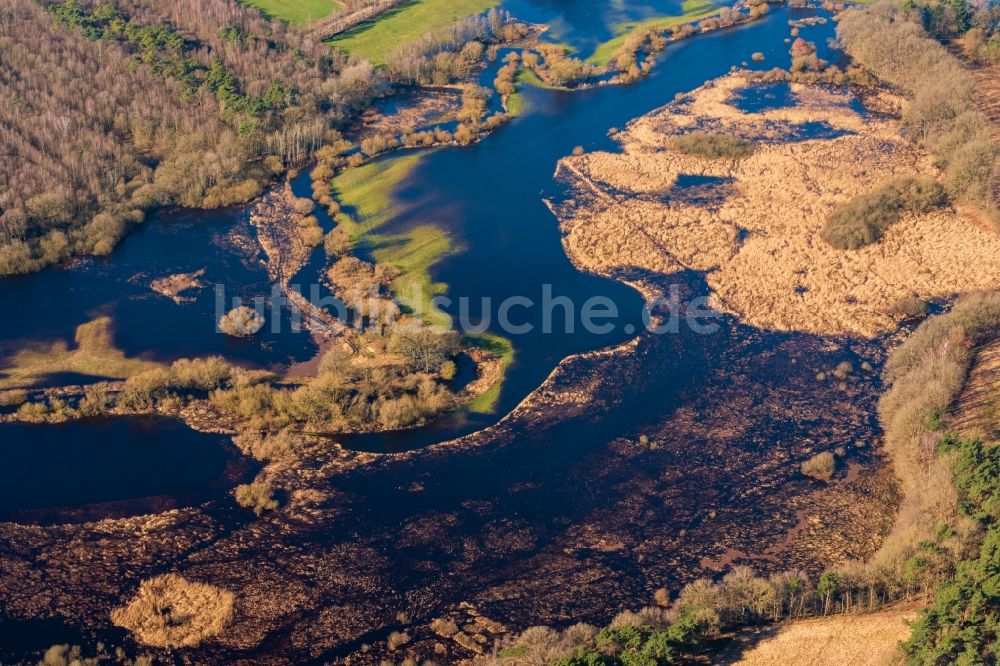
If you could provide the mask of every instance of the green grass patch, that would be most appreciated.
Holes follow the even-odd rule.
[[[392,197],[392,190],[406,178],[422,157],[422,153],[410,153],[366,163],[358,167],[344,170],[331,181],[331,194],[340,204],[346,215],[341,215],[338,219],[353,241],[358,241],[364,235],[373,231],[390,219],[402,213],[405,205]]]
[[[451,327],[451,318],[444,312],[432,306],[433,296],[447,292],[447,285],[433,282],[429,269],[443,257],[457,250],[448,234],[433,225],[422,225],[398,234],[377,233],[378,229],[388,221],[406,212],[406,204],[393,196],[393,191],[411,172],[424,153],[412,153],[379,160],[342,172],[331,181],[331,193],[340,204],[343,212],[337,219],[339,224],[349,235],[356,248],[370,253],[376,262],[392,265],[401,272],[392,285],[394,295],[406,312],[436,326]]]
[[[432,225],[423,225],[400,234],[392,235],[375,234],[365,240],[376,262],[395,266],[402,274],[392,282],[392,290],[404,312],[422,319],[430,325],[451,329],[452,318],[443,311],[433,306],[432,299],[437,295],[447,293],[447,284],[431,281],[430,268],[442,258],[455,251],[450,238],[444,231]]]
[[[681,24],[709,17],[719,13],[720,7],[707,0],[685,0],[682,7],[683,13],[679,15],[672,15],[652,18],[639,21],[622,23],[614,26],[615,37],[599,45],[587,60],[590,63],[603,66],[611,62],[619,48],[623,45],[629,34],[638,29],[655,28],[665,30]]]
[[[507,112],[510,116],[515,117],[524,114],[528,108],[528,101],[521,90],[524,85],[532,85],[536,87],[544,87],[545,85],[532,71],[522,66],[518,70],[514,78],[516,91],[508,96],[506,103]]]
[[[499,4],[499,0],[414,0],[386,12],[373,20],[362,24],[331,39],[327,44],[362,57],[377,65],[384,64],[393,51],[400,45],[418,38],[428,32],[433,32],[446,28],[459,19],[481,13]],[[275,0],[257,0],[270,2]]]
[[[545,82],[536,75],[534,71],[524,67],[515,80],[517,84],[521,84],[530,86],[541,89],[553,90],[557,90],[558,88]]]
[[[267,17],[282,20],[297,25],[305,25],[310,20],[316,21],[325,18],[335,10],[341,9],[341,3],[334,0],[242,0],[247,4],[256,8]]]
[[[514,92],[507,97],[506,104],[506,109],[508,114],[513,117],[516,117],[524,114],[527,108],[527,102],[523,94],[519,92]]]
[[[469,336],[465,341],[469,345],[497,355],[501,360],[500,376],[490,389],[470,402],[467,408],[471,413],[488,414],[496,413],[496,408],[506,371],[514,361],[514,350],[511,342],[507,339],[497,335],[486,333],[477,335]]]

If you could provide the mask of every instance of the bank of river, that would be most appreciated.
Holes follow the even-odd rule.
[[[873,453],[875,372],[835,382],[815,378],[845,360],[879,366],[880,345],[791,333],[767,334],[724,316],[707,335],[683,327],[674,335],[643,335],[619,354],[586,355],[636,338],[642,323],[643,297],[617,280],[578,272],[565,256],[556,220],[542,199],[563,194],[552,178],[557,162],[577,147],[614,150],[607,132],[726,72],[759,50],[767,57],[758,67],[789,66],[787,21],[811,11],[782,9],[756,23],[672,44],[651,76],[633,85],[566,92],[527,88],[527,112],[471,148],[428,151],[389,194],[394,210],[378,231],[391,236],[427,224],[448,235],[455,251],[429,268],[433,281],[448,284],[446,313],[458,320],[463,297],[514,345],[514,358],[493,414],[461,414],[416,431],[344,438],[349,448],[379,452],[431,447],[344,470],[352,455],[328,446],[313,457],[268,468],[269,479],[288,494],[279,510],[247,525],[211,513],[231,501],[227,496],[181,513],[50,529],[0,523],[0,567],[11,572],[41,567],[45,575],[5,580],[3,615],[19,619],[63,617],[95,637],[107,635],[109,611],[133,595],[141,580],[170,571],[238,593],[234,619],[223,634],[182,655],[193,663],[224,663],[246,658],[287,664],[339,659],[377,643],[360,660],[385,658],[385,630],[397,627],[412,633],[414,655],[448,662],[470,656],[467,650],[433,635],[427,626],[434,617],[469,615],[465,601],[513,629],[533,623],[603,622],[623,606],[643,606],[657,587],[675,589],[733,550],[762,570],[821,564],[871,552],[892,510],[892,490]],[[107,260],[86,260],[82,269],[45,271],[18,284],[0,282],[6,296],[39,314],[39,324],[0,329],[1,338],[67,336],[73,328],[40,304],[62,289],[79,288],[86,302],[69,306],[78,321],[107,306],[129,309],[148,297],[126,291],[132,269],[117,270],[131,242],[173,224],[165,220],[149,225]],[[178,314],[186,305],[162,298],[142,321],[117,321],[117,340],[136,354],[218,344],[204,329],[213,323],[205,311]],[[798,464],[820,449],[836,446],[867,470],[825,488],[798,475]],[[191,272],[204,267],[200,246],[180,233],[159,249],[152,243],[140,254],[166,273]],[[592,296],[605,296],[620,312],[608,333],[587,333],[579,321],[581,304]],[[634,272],[611,277],[642,281],[665,293],[675,284],[684,298],[708,295],[703,278],[690,272],[665,279]],[[545,333],[542,303],[547,287],[550,300],[565,296],[577,309],[572,333],[560,325]],[[533,299],[537,307],[514,309],[515,322],[533,324],[532,331],[510,334],[496,324],[500,303],[517,296]],[[246,222],[236,211],[218,226],[188,224],[195,239],[228,238]],[[306,358],[314,352],[305,333],[285,344],[284,333],[270,340],[280,355]],[[85,567],[58,546],[67,540],[102,551],[99,565]],[[578,353],[513,418],[500,419],[540,386],[565,357]],[[250,254],[226,251],[234,276],[257,270]],[[248,345],[247,360],[275,361],[259,341]],[[803,515],[834,522],[815,532],[798,528]],[[832,25],[803,30],[805,37],[820,43],[832,34]],[[204,282],[228,277],[227,269],[208,265]],[[28,555],[10,544],[27,543],[35,549]],[[51,553],[39,566],[33,552]],[[875,526],[861,535],[853,525]]]
[[[783,9],[759,22],[670,45],[649,77],[629,86],[604,86],[582,91],[560,91],[527,87],[521,92],[530,111],[470,148],[437,151],[424,155],[392,193],[397,212],[378,228],[389,236],[427,224],[447,231],[454,246],[462,248],[430,268],[433,281],[447,284],[450,303],[443,309],[457,321],[462,314],[461,303],[469,303],[469,317],[474,323],[482,317],[491,321],[490,332],[512,339],[516,362],[508,370],[494,415],[460,413],[415,432],[394,432],[343,438],[344,446],[367,451],[398,451],[420,447],[478,430],[510,411],[567,356],[618,344],[632,337],[643,325],[643,301],[638,293],[623,284],[577,271],[566,257],[555,220],[542,199],[561,195],[561,187],[552,180],[557,162],[579,145],[588,150],[617,150],[607,130],[623,127],[630,121],[746,61],[760,69],[789,66],[787,19],[815,13],[810,10]],[[619,314],[608,332],[591,333],[579,321],[583,303],[594,297],[610,299]],[[513,308],[512,321],[532,326],[529,332],[511,335],[497,324],[502,303],[524,296],[536,304],[531,309]],[[562,324],[563,309],[542,307],[546,292],[552,301],[568,297],[576,309],[572,332]],[[803,29],[803,36],[821,43],[833,36],[833,25]],[[750,56],[757,51],[765,53],[765,61],[753,64]],[[555,314],[546,327],[546,312]]]

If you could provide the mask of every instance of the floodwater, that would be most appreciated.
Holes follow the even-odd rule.
[[[835,444],[850,444],[873,423],[853,419],[833,387],[816,387],[814,368],[832,367],[846,356],[837,346],[812,336],[764,333],[722,316],[717,332],[703,335],[682,327],[678,334],[642,336],[633,359],[619,363],[586,362],[573,373],[609,373],[596,398],[606,406],[576,419],[551,414],[542,428],[522,420],[484,446],[458,450],[436,450],[335,476],[330,485],[335,495],[322,523],[292,525],[218,570],[251,568],[254,557],[268,562],[282,549],[390,580],[393,594],[373,595],[368,584],[349,589],[316,580],[315,604],[268,627],[269,648],[308,662],[295,632],[333,606],[364,609],[371,632],[322,654],[322,661],[339,659],[361,643],[379,640],[380,617],[395,617],[401,598],[414,598],[414,621],[426,622],[442,606],[473,598],[493,617],[516,624],[573,620],[606,621],[610,611],[642,599],[678,567],[663,554],[692,541],[683,534],[703,523],[709,507],[732,512],[731,525],[756,528],[773,518],[746,487],[779,487],[789,465],[766,457],[822,434]],[[459,414],[414,431],[347,437],[344,444],[360,450],[396,451],[426,446],[486,427],[509,412],[569,354],[607,348],[641,332],[644,304],[639,294],[619,282],[581,273],[565,258],[557,223],[543,201],[563,194],[552,178],[557,161],[575,148],[617,150],[608,132],[745,62],[751,67],[789,66],[787,20],[814,12],[781,8],[761,21],[670,45],[650,77],[631,85],[567,92],[526,88],[527,112],[473,147],[430,150],[392,194],[401,212],[379,232],[396,233],[414,225],[433,224],[449,233],[458,251],[432,267],[432,280],[449,284],[447,312],[458,320],[467,301],[472,320],[489,319],[488,331],[510,338],[516,352],[494,414]],[[0,280],[0,300],[21,318],[0,323],[0,346],[27,340],[71,340],[75,327],[101,314],[115,321],[115,343],[129,354],[165,359],[220,353],[231,359],[268,367],[308,359],[317,351],[307,334],[284,326],[246,342],[215,334],[215,284],[226,284],[227,295],[266,296],[270,289],[265,270],[233,239],[252,238],[246,211],[161,211],[105,259],[88,259],[30,276]],[[0,425],[0,447],[7,458],[0,513],[48,523],[53,507],[130,503],[156,511],[224,495],[246,471],[233,466],[224,438],[192,432],[173,421],[118,419],[42,426]],[[667,544],[646,558],[581,550],[571,555],[594,572],[595,592],[564,600],[544,589],[492,597],[482,591],[532,579],[532,568],[567,550],[564,531],[610,506],[609,523],[638,528],[634,542]],[[656,2],[620,10],[561,1],[509,0],[504,6],[528,21],[555,18],[552,34],[584,51],[612,34],[614,24],[663,8]],[[201,269],[205,286],[190,302],[177,304],[148,290],[148,279]],[[753,420],[741,433],[685,425],[684,415],[724,412],[733,397]],[[582,305],[595,297],[618,310],[607,332],[586,331],[580,321]],[[666,443],[660,453],[625,458],[610,450],[608,442],[636,442],[642,432]],[[535,303],[514,308],[510,319],[531,329],[514,334],[497,323],[501,305],[519,296]],[[234,656],[209,641],[192,659],[200,663],[226,663]],[[688,273],[669,279],[691,296],[705,295],[704,279]],[[544,300],[574,307],[569,331],[561,304],[547,333]],[[814,406],[813,421],[777,408],[784,399]],[[802,29],[803,37],[821,43],[834,34],[832,24]],[[47,630],[0,622],[0,645],[12,633]],[[322,267],[319,254],[294,280],[301,285]],[[723,189],[725,184],[691,180],[679,189]],[[717,543],[719,525],[709,524],[700,534],[703,543]],[[402,527],[447,525],[442,537]],[[56,626],[52,640],[79,640]],[[737,546],[747,549],[757,534],[747,532]],[[366,553],[360,565],[344,554]],[[184,555],[162,565],[184,566]],[[308,189],[300,176],[295,189]]]
[[[272,285],[254,250],[247,250],[253,240],[248,211],[233,208],[217,210],[163,210],[150,215],[145,223],[124,239],[109,257],[86,257],[34,274],[0,279],[0,301],[11,315],[0,321],[0,359],[29,344],[49,344],[60,340],[72,345],[77,327],[104,315],[112,319],[114,344],[128,356],[166,361],[220,354],[233,361],[261,366],[284,365],[309,359],[317,351],[307,333],[293,330],[287,311],[276,327],[271,322],[253,339],[236,339],[216,332],[216,322],[221,313],[233,307],[235,297],[251,304],[254,298],[269,299]],[[199,280],[205,286],[180,294],[187,300],[179,304],[149,288],[153,279],[204,270]],[[216,286],[222,288],[224,310],[217,305]]]
[[[429,223],[446,230],[462,250],[432,268],[432,280],[448,284],[450,304],[444,308],[457,322],[467,302],[470,322],[490,321],[489,331],[513,340],[516,361],[508,370],[495,415],[457,414],[418,430],[343,437],[344,446],[365,451],[397,451],[416,448],[481,429],[509,411],[546,378],[559,361],[572,354],[608,347],[627,340],[644,326],[644,302],[638,293],[620,283],[576,271],[564,253],[557,222],[542,200],[561,194],[552,176],[558,161],[579,145],[587,149],[617,150],[617,144],[608,137],[608,129],[623,127],[632,119],[670,102],[677,93],[691,90],[724,74],[757,51],[765,52],[765,62],[751,64],[761,69],[789,65],[787,19],[812,12],[784,9],[759,22],[671,44],[649,77],[629,86],[603,86],[572,92],[524,88],[528,112],[470,148],[438,150],[426,155],[393,193],[402,211],[379,231],[390,234]],[[587,302],[611,302],[618,316],[607,320],[609,330],[597,333],[586,330],[581,321],[582,309]],[[510,308],[510,322],[531,329],[511,335],[499,323],[502,305],[526,297],[534,306]],[[833,35],[832,24],[802,30],[805,37],[822,42]],[[566,309],[549,304],[567,301],[574,307],[573,327],[565,326]]]
[[[432,280],[448,284],[446,311],[457,321],[466,319],[512,341],[515,353],[493,414],[458,413],[416,430],[343,437],[348,448],[378,452],[414,449],[470,433],[496,422],[543,382],[560,361],[570,355],[610,347],[636,336],[645,324],[642,296],[620,282],[576,271],[564,253],[557,223],[543,199],[561,195],[552,175],[558,160],[580,145],[587,149],[617,150],[607,132],[746,62],[752,67],[789,66],[788,19],[815,14],[812,10],[782,9],[755,23],[670,44],[651,76],[628,86],[599,86],[574,93],[525,87],[526,112],[473,147],[428,150],[407,178],[391,192],[400,212],[379,231],[390,234],[430,223],[447,232],[458,250],[432,267]],[[247,210],[226,209],[217,211],[166,210],[155,214],[106,258],[86,258],[32,275],[0,280],[0,299],[16,316],[0,321],[0,354],[30,342],[72,341],[75,327],[100,315],[112,317],[115,344],[127,354],[164,360],[221,353],[231,360],[262,366],[283,366],[312,357],[317,349],[307,333],[293,328],[286,314],[251,340],[235,340],[215,332],[218,284],[227,298],[266,298],[272,289],[254,246]],[[27,470],[27,475],[65,454],[82,477],[105,479],[99,472],[109,465],[116,475],[79,489],[55,482],[49,490],[5,495],[3,510],[95,502],[174,493],[218,479],[224,466],[221,448],[181,437],[175,449],[165,445],[164,432],[177,439],[177,429],[162,422],[146,423],[140,436],[131,425],[81,423],[52,426],[0,426],[5,451],[16,458],[7,470]],[[506,5],[517,17],[544,21],[551,11],[563,18],[554,27],[581,50],[589,39],[606,39],[613,24],[664,9],[654,4],[624,16],[607,9],[576,9],[576,3],[542,3],[514,0]],[[185,302],[177,303],[149,289],[151,279],[200,270],[202,286]],[[295,280],[300,285],[316,279],[323,262],[321,249]],[[822,44],[834,34],[832,25],[803,28],[803,37]],[[135,489],[129,479],[147,472],[159,458],[152,475],[167,484]],[[581,320],[585,307],[606,315],[595,319],[601,330],[588,330]],[[647,403],[647,397],[637,393],[620,412],[623,418]],[[297,191],[309,187],[304,173],[295,183]],[[516,331],[499,323],[504,309]],[[754,51],[766,54],[763,62],[750,62]],[[684,345],[699,345],[699,336],[690,336]],[[134,442],[144,445],[140,452],[128,452]],[[199,462],[178,467],[182,459]]]
[[[255,472],[255,466],[241,457],[226,437],[194,431],[178,420],[152,417],[90,419],[60,424],[1,424],[0,471],[0,519],[34,523],[76,522],[97,517],[119,516],[158,511],[196,504],[226,491]]]

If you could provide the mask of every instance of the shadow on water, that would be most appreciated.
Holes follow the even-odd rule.
[[[125,417],[40,425],[19,423],[0,424],[0,439],[3,443],[0,468],[0,519],[26,523],[81,522],[98,518],[128,516],[194,505],[226,493],[234,486],[255,474],[259,466],[240,455],[225,436],[196,432],[178,420],[155,417]]]
[[[236,339],[216,332],[216,284],[225,287],[226,308],[232,307],[234,296],[247,302],[258,297],[268,299],[272,290],[268,275],[245,240],[254,238],[247,211],[223,209],[214,211],[164,210],[156,213],[124,239],[108,258],[83,258],[30,275],[0,279],[0,300],[13,315],[0,322],[0,350],[14,350],[28,343],[64,341],[72,346],[76,327],[99,316],[110,316],[114,327],[114,344],[128,355],[168,361],[179,358],[221,354],[233,361],[268,367],[306,360],[316,352],[308,334],[293,330],[286,310],[278,322],[270,321],[254,339]],[[191,299],[179,304],[149,288],[153,279],[204,270],[200,280],[204,287],[182,294]]]
[[[726,533],[739,532],[716,520],[708,530],[700,527],[710,507],[723,507],[736,523],[768,526],[766,500],[754,495],[753,487],[765,487],[779,495],[792,465],[774,464],[774,454],[847,420],[845,401],[826,409],[835,388],[815,382],[813,369],[857,358],[826,340],[805,334],[764,332],[720,315],[715,331],[705,335],[682,326],[675,335],[641,335],[634,355],[581,361],[567,366],[566,385],[598,375],[601,380],[592,404],[603,405],[580,415],[565,416],[557,411],[519,417],[498,430],[481,433],[480,446],[435,449],[336,475],[339,513],[324,534],[337,534],[389,555],[393,589],[410,598],[429,588],[442,605],[463,600],[475,604],[483,614],[517,625],[563,623],[566,618],[603,625],[616,610],[647,598],[662,552],[644,564],[638,543],[670,533],[695,562]],[[569,549],[582,571],[587,567],[615,575],[595,577],[595,590],[565,596],[543,584],[529,588],[539,577],[569,575],[554,565]],[[581,548],[580,524],[620,537],[636,549],[610,553]],[[747,434],[727,434],[711,416],[731,402],[742,405],[750,424],[729,425]],[[325,653],[315,664],[344,657],[364,642],[380,642],[393,627],[388,624]],[[662,282],[664,290],[673,284],[695,297],[708,292],[702,277],[687,272]],[[760,404],[790,389],[815,418],[797,416],[796,408]],[[849,442],[875,427],[873,411],[832,437]],[[657,450],[633,456],[623,453],[643,433],[660,442]],[[432,608],[410,622],[427,622],[443,609]],[[526,533],[528,546],[511,548]],[[677,565],[676,552],[669,554],[672,568]],[[493,538],[504,547],[487,548]]]
[[[785,8],[756,23],[670,45],[651,76],[633,85],[568,92],[527,88],[530,112],[470,148],[429,151],[394,194],[405,211],[380,230],[390,235],[420,224],[433,224],[450,234],[460,250],[432,267],[432,279],[450,285],[444,309],[460,323],[485,324],[488,331],[511,338],[516,352],[493,414],[457,413],[418,430],[344,437],[344,445],[358,450],[391,451],[414,449],[476,431],[497,421],[542,383],[560,361],[570,355],[616,345],[635,336],[643,324],[643,298],[622,283],[576,271],[564,254],[557,223],[542,201],[557,190],[552,177],[557,162],[579,144],[588,149],[617,150],[607,132],[728,71],[731,65],[760,50],[768,53],[767,66],[788,65],[787,18],[808,13]],[[221,353],[233,360],[268,365],[307,360],[317,352],[314,342],[286,322],[247,342],[214,334],[215,284],[225,284],[227,296],[265,296],[271,291],[268,276],[259,263],[253,238],[247,212],[229,209],[216,211],[163,211],[154,215],[107,259],[84,259],[34,275],[0,280],[0,300],[20,316],[0,322],[0,342],[71,340],[76,326],[104,313],[115,320],[115,344],[127,353],[165,359]],[[224,449],[203,441],[206,436],[160,422],[137,429],[134,420],[98,425],[86,422],[61,426],[3,426],[7,456],[28,456],[11,462],[7,469],[33,471],[9,482],[3,510],[124,501],[171,494],[183,504],[225,473]],[[180,305],[149,290],[150,279],[204,269],[203,288]],[[51,472],[61,479],[46,499],[34,498],[26,480],[47,469],[45,456],[64,459]],[[595,320],[607,330],[585,330],[580,317],[586,304],[615,316]],[[532,307],[514,302],[507,315],[519,332],[500,324],[502,305],[516,298],[530,299]],[[314,280],[324,261],[319,250],[300,277]],[[309,186],[305,172],[295,182],[297,192]],[[74,473],[91,480],[73,484]],[[139,440],[148,447],[130,451]],[[320,214],[325,229],[332,223]]]
[[[634,2],[580,2],[576,0],[503,0],[502,7],[518,19],[534,23],[547,24],[550,28],[545,35],[545,40],[568,45],[579,56],[589,56],[597,46],[617,35],[617,27],[622,24],[662,16],[683,14],[683,0],[642,0]]]
[[[705,206],[715,206],[721,204],[734,191],[734,179],[730,177],[724,177],[696,174],[679,174],[673,187],[664,198],[668,200],[672,199],[692,205]]]
[[[612,519],[663,541],[693,527],[704,506],[725,506],[734,511],[733,524],[753,524],[761,509],[737,498],[747,485],[760,486],[754,455],[812,437],[839,422],[850,425],[845,442],[872,423],[856,424],[838,413],[849,401],[831,399],[815,381],[812,368],[833,366],[844,357],[825,340],[806,335],[765,333],[723,316],[719,332],[703,336],[685,328],[672,335],[642,335],[632,358],[583,360],[570,366],[560,383],[598,377],[597,396],[583,416],[567,416],[552,408],[537,421],[520,417],[482,435],[488,446],[429,450],[406,459],[391,458],[335,476],[336,508],[328,522],[283,533],[298,555],[337,553],[335,562],[353,564],[340,544],[363,545],[362,576],[374,569],[392,577],[390,586],[336,585],[303,621],[317,620],[331,608],[387,608],[407,595],[428,613],[507,582],[528,580],[550,546],[564,553],[567,527],[607,507],[623,512]],[[767,52],[766,66],[788,65],[787,18],[809,13],[782,9],[758,23],[672,45],[651,77],[633,85],[571,92],[526,89],[532,111],[472,148],[430,151],[395,194],[406,211],[384,228],[387,234],[419,224],[436,223],[466,249],[435,265],[432,278],[450,285],[448,312],[460,319],[462,298],[471,304],[471,319],[490,315],[490,332],[507,333],[497,323],[498,307],[508,297],[525,296],[537,302],[534,308],[515,308],[510,318],[533,329],[511,336],[516,353],[494,415],[459,415],[416,431],[345,438],[350,447],[379,451],[407,450],[477,430],[509,412],[569,354],[610,346],[633,337],[641,324],[642,298],[624,284],[578,272],[565,257],[556,221],[541,201],[556,189],[552,177],[556,162],[579,144],[589,149],[617,150],[607,132],[720,75],[755,51]],[[237,213],[173,213],[127,239],[111,261],[85,260],[79,268],[50,270],[29,278],[0,281],[0,298],[25,312],[27,323],[0,323],[0,341],[14,337],[65,338],[95,310],[112,309],[119,324],[117,340],[125,349],[173,354],[182,349],[210,350],[219,343],[203,329],[206,312],[185,314],[184,308],[129,285],[134,271],[181,273],[207,267],[205,283],[245,274],[248,294],[267,282],[243,254],[205,249],[244,219]],[[229,479],[224,446],[169,420],[142,424],[127,419],[51,426],[0,425],[6,463],[0,510],[52,507],[54,503],[130,502],[163,493],[196,498],[218,478]],[[626,552],[597,554],[590,548],[574,550],[571,557],[609,565],[591,579],[597,592],[576,595],[570,603],[536,594],[494,594],[485,611],[516,626],[568,618],[604,623],[610,611],[648,597],[650,580],[663,578]],[[797,395],[817,391],[811,402],[832,413],[830,420],[805,421],[790,413],[750,410],[752,435],[720,436],[718,430],[684,423],[677,412],[704,414],[737,396],[753,406],[760,386],[786,391],[793,378]],[[584,332],[578,322],[582,304],[592,296],[605,296],[619,312],[609,333]],[[245,358],[308,357],[314,352],[301,335],[288,341],[281,335],[245,350]],[[574,329],[545,332],[542,302],[550,284],[549,301],[566,296],[575,307]],[[623,457],[608,442],[648,432],[665,441],[661,456]],[[591,10],[577,3],[513,0],[508,5],[567,12],[567,23]],[[274,639],[303,663],[299,625],[276,626]],[[657,493],[641,516],[627,515],[627,503],[654,480]],[[697,296],[707,292],[703,278],[688,273],[663,280],[663,289],[675,282]],[[21,628],[35,638],[45,625],[0,622],[0,645]],[[422,518],[445,531],[443,538],[407,539]],[[504,546],[509,525],[532,533],[523,550]],[[195,663],[225,663],[233,659],[199,658],[225,648],[209,640],[191,660]],[[50,642],[77,640],[53,623]],[[357,647],[347,640],[323,659],[335,659]],[[281,550],[258,549],[245,555],[270,560]],[[51,307],[52,294],[66,294],[65,310]],[[680,542],[695,544],[687,559],[701,557],[695,535]],[[702,531],[702,538],[718,541],[717,527]],[[146,299],[158,303],[145,312],[133,304]],[[41,497],[34,486],[44,484],[55,494]],[[385,627],[365,636],[382,641]],[[454,513],[454,521],[440,521],[441,511]],[[322,268],[317,254],[308,270]],[[806,349],[798,364],[791,354]]]
[[[796,104],[796,97],[792,91],[790,83],[784,82],[766,84],[755,84],[734,92],[730,99],[730,104],[744,113],[760,113],[773,110],[789,108]]]
[[[532,113],[517,119],[474,146],[459,150],[440,150],[427,153],[407,179],[393,193],[406,211],[381,228],[388,234],[431,223],[447,231],[466,250],[448,257],[432,268],[433,279],[450,285],[444,309],[458,321],[489,322],[488,331],[513,339],[515,360],[508,373],[495,411],[505,415],[545,379],[560,361],[572,354],[609,347],[630,339],[643,325],[643,300],[637,292],[617,282],[580,272],[567,260],[557,223],[542,199],[557,190],[552,178],[557,162],[580,144],[587,149],[618,150],[617,144],[607,136],[609,128],[625,126],[629,121],[671,101],[677,92],[689,91],[729,71],[731,65],[758,51],[768,51],[767,67],[791,65],[786,39],[789,16],[812,15],[808,11],[781,9],[759,22],[671,44],[650,77],[628,86],[603,86],[581,91],[523,90]],[[461,413],[416,430],[348,436],[339,439],[349,449],[378,452],[409,450],[472,432],[496,421],[497,416]],[[617,314],[607,331],[591,332],[581,325],[581,313],[589,298],[612,304]],[[510,323],[531,328],[514,334],[499,324],[501,305],[513,298],[529,298],[535,306],[510,308]],[[562,324],[565,310],[554,304],[568,301],[575,311],[571,330]],[[815,32],[826,28],[832,36],[832,26],[817,26]]]
[[[125,629],[111,628],[102,631],[99,640],[89,633],[73,628],[61,619],[29,620],[8,619],[0,615],[0,664],[49,663],[41,661],[24,661],[25,655],[30,655],[36,660],[44,655],[40,652],[50,646],[59,645],[80,646],[83,650],[84,656],[98,653],[97,645],[103,641],[104,647],[122,645],[127,635]]]

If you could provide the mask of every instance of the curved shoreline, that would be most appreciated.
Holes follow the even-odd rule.
[[[823,339],[768,339],[759,331],[741,327],[716,345],[728,352],[720,361],[708,350],[685,355],[680,342],[638,336],[616,346],[567,356],[498,423],[464,437],[395,455],[356,454],[337,447],[313,447],[299,459],[273,461],[260,476],[289,493],[281,510],[231,533],[226,502],[189,510],[45,531],[0,524],[6,543],[23,542],[55,550],[44,573],[47,599],[26,598],[31,582],[12,590],[7,608],[39,617],[54,607],[67,608],[91,628],[102,628],[108,610],[128,597],[124,589],[169,567],[196,581],[209,581],[241,592],[231,634],[193,650],[195,660],[220,661],[266,649],[273,663],[289,663],[378,634],[370,628],[398,626],[398,612],[407,612],[418,652],[429,658],[437,640],[427,625],[434,616],[481,614],[519,627],[538,614],[552,622],[572,611],[592,620],[650,594],[649,588],[695,576],[729,550],[779,563],[793,546],[796,563],[826,557],[843,544],[872,545],[846,530],[807,545],[785,543],[800,532],[797,511],[823,512],[822,490],[797,475],[797,462],[818,446],[803,423],[819,423],[846,444],[870,428],[835,385],[812,382],[808,364],[832,364],[845,354]],[[843,512],[867,507],[865,493],[885,490],[876,460],[863,475],[836,479],[836,506]],[[57,550],[60,539],[109,541],[99,566],[81,572]],[[627,418],[607,424],[599,421],[633,380],[651,383],[655,391]],[[594,586],[586,595],[551,588],[567,579]],[[446,643],[449,659],[469,655],[467,645]],[[766,411],[757,404],[761,385],[778,406]],[[0,555],[13,572],[25,564],[17,552]],[[156,554],[146,560],[136,554],[135,535]],[[654,283],[633,283],[647,299],[658,290]],[[853,378],[847,390],[869,395],[861,378]],[[794,373],[793,385],[762,375],[772,373]],[[751,545],[774,541],[776,549],[755,554]],[[555,469],[517,470],[538,459]],[[803,489],[805,493],[789,511],[782,501]],[[444,482],[457,489],[435,505]],[[764,443],[746,435],[760,425]],[[553,429],[575,421],[564,438]],[[376,645],[373,655],[392,656]],[[546,510],[534,521],[524,515]],[[417,461],[433,463],[420,470]]]
[[[1000,254],[1000,240],[954,209],[907,216],[891,228],[881,242],[859,250],[835,250],[817,236],[832,205],[892,176],[909,173],[935,173],[928,156],[901,138],[894,122],[862,117],[849,107],[850,98],[792,83],[793,95],[800,99],[793,107],[754,113],[739,112],[730,102],[734,92],[752,85],[748,79],[732,74],[632,123],[615,138],[624,146],[622,154],[592,153],[561,160],[558,173],[573,189],[573,197],[557,210],[567,251],[577,265],[605,275],[620,268],[641,268],[666,275],[689,268],[705,273],[712,289],[712,304],[758,327],[830,335],[852,334],[872,338],[896,328],[900,318],[891,314],[895,303],[913,295],[929,301],[1000,285],[1000,272],[987,258]],[[681,154],[667,146],[670,138],[705,126],[761,142],[755,154],[742,160],[706,159]],[[718,183],[718,201],[708,205],[686,202],[679,181],[690,174]],[[824,123],[838,134],[832,138],[783,140],[780,134],[811,123]],[[958,259],[968,270],[951,271]]]

